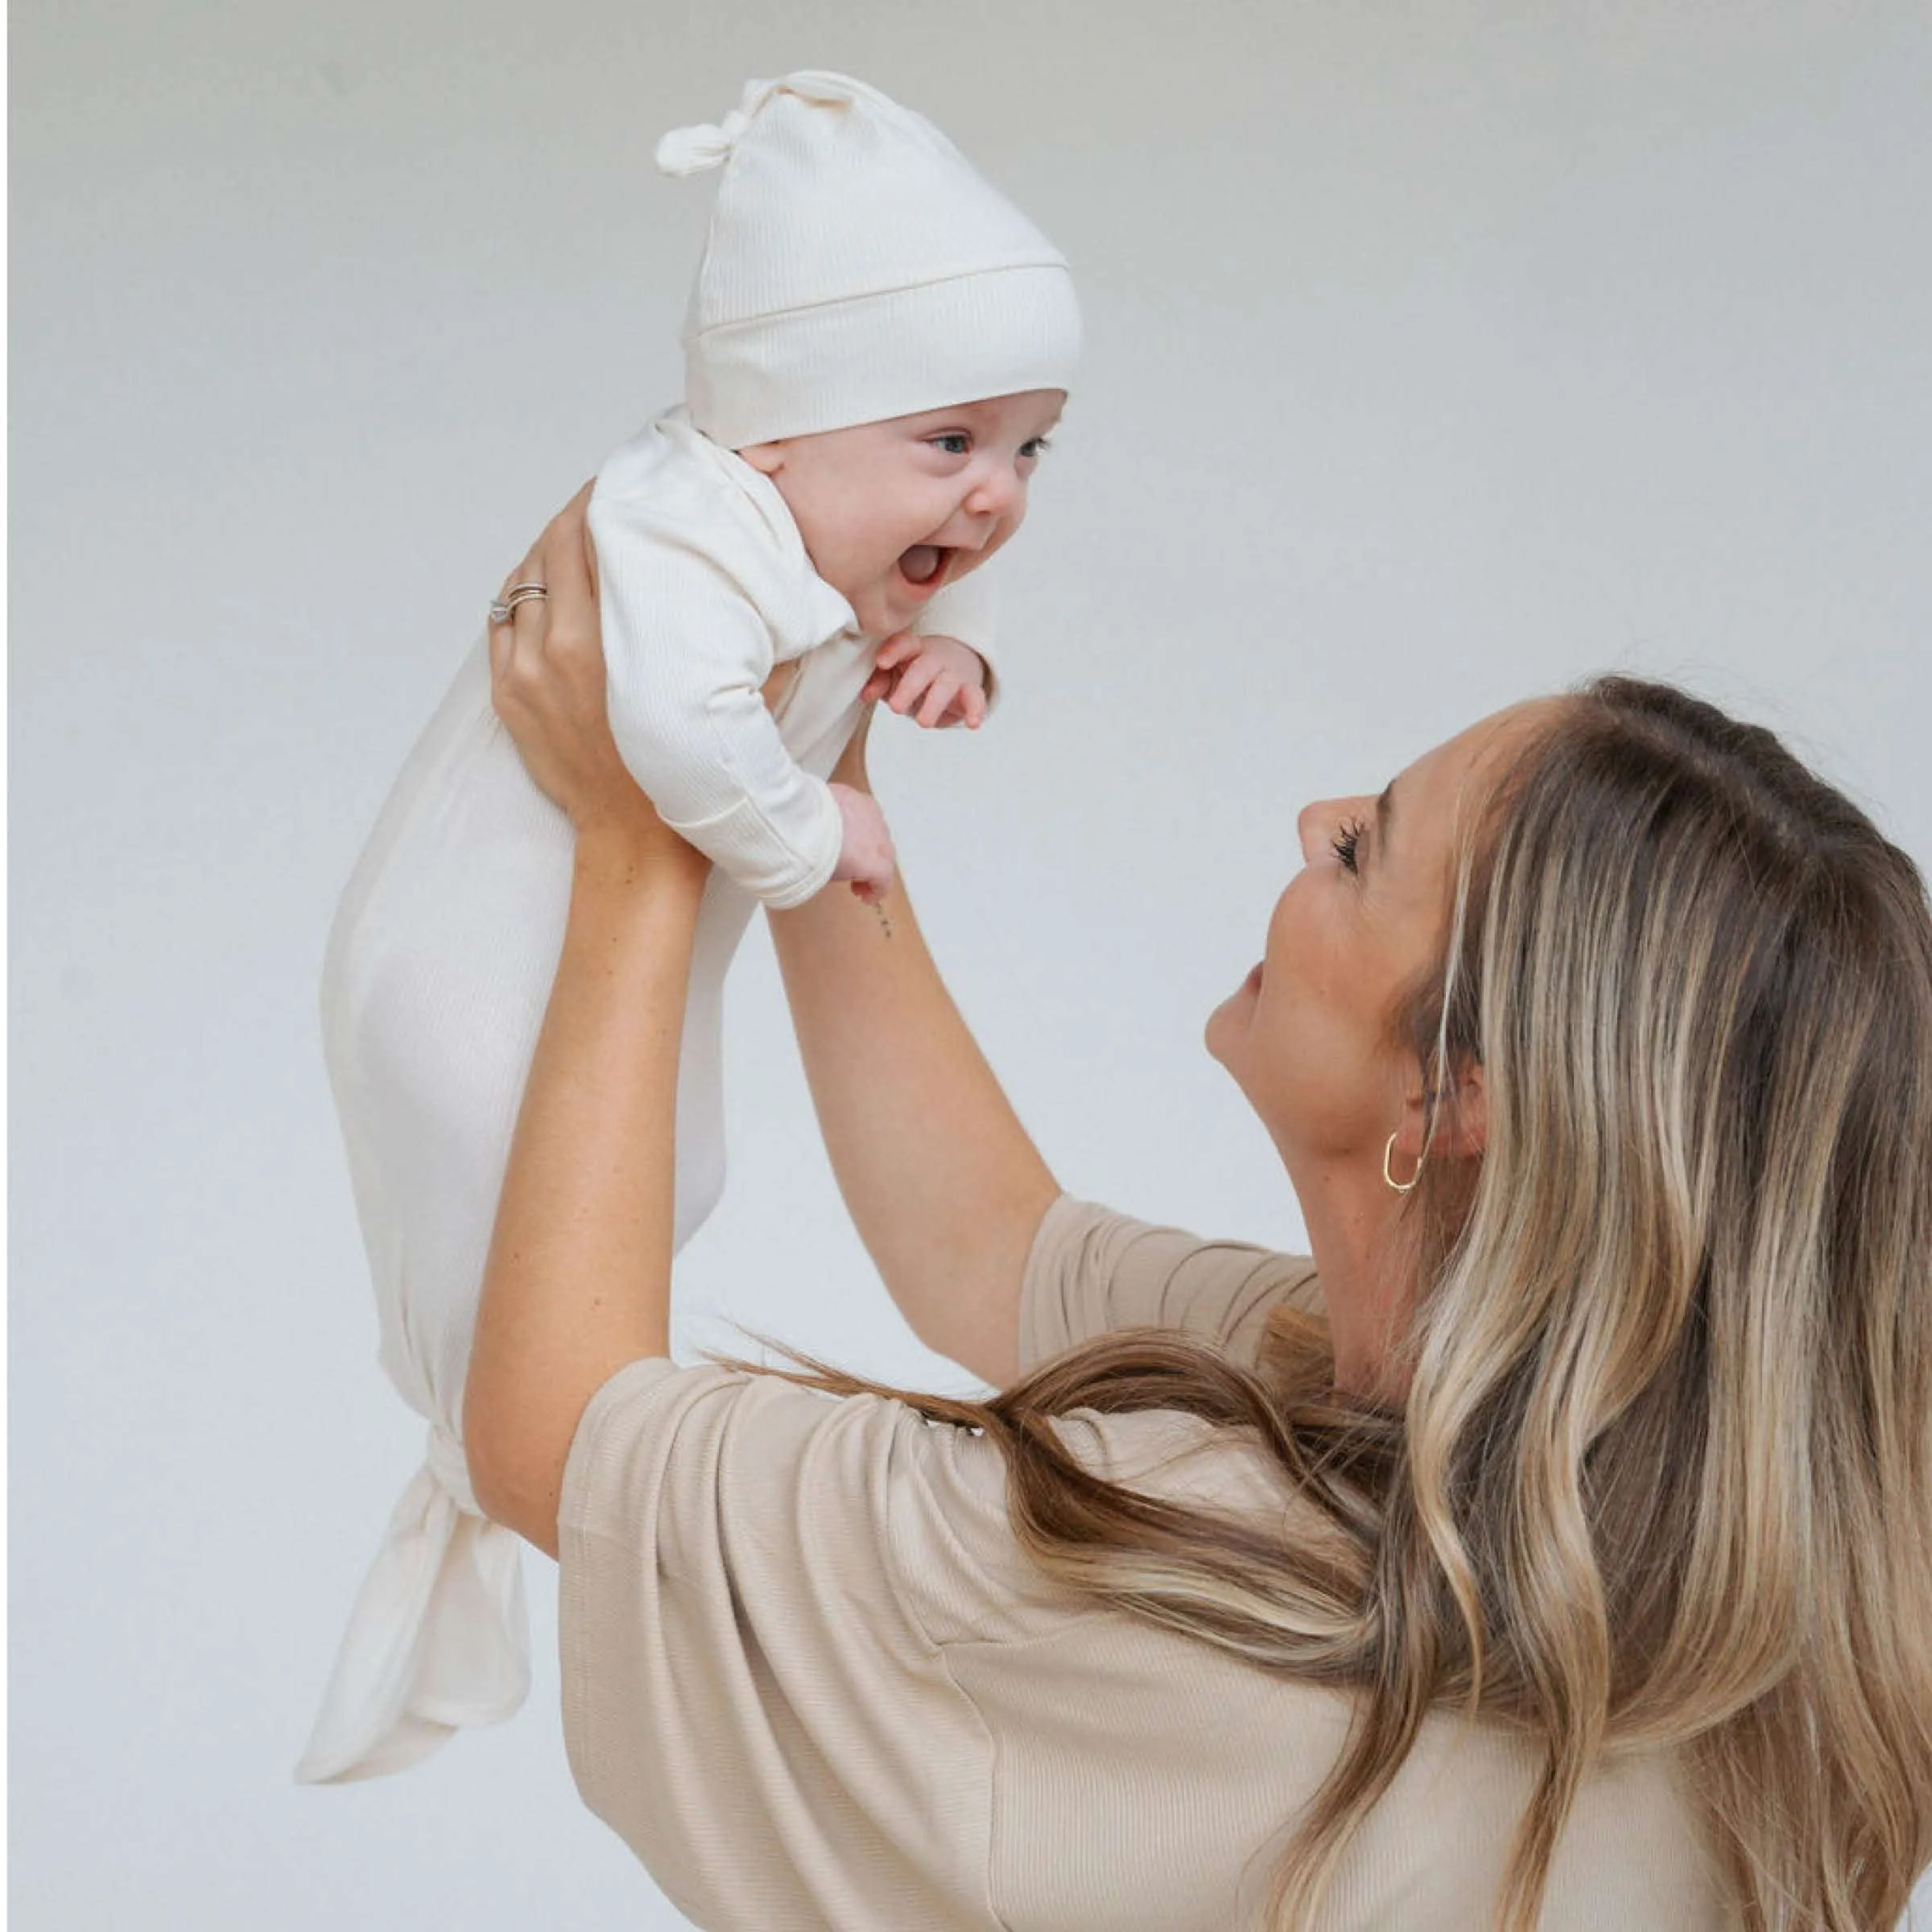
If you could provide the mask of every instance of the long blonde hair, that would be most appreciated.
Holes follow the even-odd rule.
[[[1457,1063],[1482,1064],[1488,1125],[1480,1162],[1430,1159],[1410,1206],[1417,1237],[1411,1386],[1400,1414],[1337,1396],[1322,1324],[1282,1310],[1253,1371],[1183,1335],[1125,1331],[1075,1348],[983,1402],[890,1391],[933,1418],[982,1429],[1006,1455],[1015,1535],[1042,1569],[1075,1589],[1290,1675],[1357,1690],[1352,1736],[1278,1862],[1269,1914],[1283,1928],[1311,1920],[1351,1836],[1389,1785],[1432,1709],[1456,1705],[1526,1735],[1542,1761],[1496,1912],[1512,1932],[1536,1922],[1555,1844],[1583,1778],[1606,1749],[1677,1747],[1752,1932],[1889,1932],[1932,1847],[1932,919],[1913,864],[1770,736],[1669,687],[1607,678],[1569,700],[1463,834],[1442,958],[1395,1020],[1442,1095]],[[1250,1430],[1337,1533],[1300,1542],[1107,1483],[1070,1455],[1051,1419],[1078,1406],[1116,1412],[1165,1406]],[[795,1378],[841,1393],[879,1387],[814,1364]]]

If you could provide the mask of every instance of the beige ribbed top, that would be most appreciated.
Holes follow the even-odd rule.
[[[833,1400],[775,1380],[654,1359],[621,1370],[590,1402],[572,1447],[560,1512],[564,1730],[583,1798],[625,1839],[672,1901],[704,1928],[1105,1932],[1225,1932],[1253,1923],[1272,1841],[1314,1791],[1344,1734],[1344,1696],[1277,1678],[1191,1640],[1072,1597],[1031,1569],[1008,1526],[1002,1458],[980,1437],[870,1396]],[[1022,1290],[1022,1358],[1027,1365],[1108,1328],[1159,1323],[1210,1334],[1249,1360],[1269,1308],[1314,1286],[1307,1261],[1144,1224],[1063,1195],[1042,1223]],[[1349,1852],[1321,1922],[1325,1928],[1476,1928],[1487,1925],[1534,1768],[1520,1744],[1446,1716],[1435,1718]],[[1557,1855],[1543,1924],[1567,1932],[1697,1931],[1731,1926],[1670,1763],[1653,1758],[1608,1765],[1586,1786]],[[1118,1479],[1226,1508],[1300,1507],[1251,1446],[1179,1414],[1086,1414],[1060,1425],[1078,1455]]]

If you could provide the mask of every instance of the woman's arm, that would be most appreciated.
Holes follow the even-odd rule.
[[[623,767],[608,728],[602,659],[592,634],[551,639],[544,603],[521,605],[514,624],[492,631],[493,687],[497,706],[536,780],[572,816],[578,836],[564,949],[518,1118],[489,1257],[464,1403],[463,1430],[473,1488],[484,1510],[554,1556],[563,1475],[577,1424],[592,1393],[628,1361],[668,1352],[675,1090],[693,932],[708,868],[703,857],[667,831]],[[518,580],[547,581],[541,548],[526,560]]]
[[[860,1234],[901,1311],[922,1341],[997,1387],[1018,1373],[1020,1286],[1034,1236],[1059,1188],[1016,1115],[936,971],[902,887],[895,883],[879,913],[841,893],[827,893],[769,919],[818,1117],[840,1191]],[[833,779],[867,791],[863,724]]]

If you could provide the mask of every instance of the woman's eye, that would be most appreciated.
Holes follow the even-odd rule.
[[[1358,873],[1357,859],[1359,843],[1365,828],[1364,820],[1356,819],[1348,821],[1331,840],[1331,848],[1342,867],[1352,876]]]

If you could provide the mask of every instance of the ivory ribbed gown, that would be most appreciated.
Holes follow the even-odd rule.
[[[326,945],[321,993],[324,1045],[378,1307],[381,1365],[430,1429],[425,1462],[402,1495],[355,1605],[298,1778],[337,1781],[405,1769],[461,1728],[508,1717],[528,1690],[528,1641],[518,1537],[477,1513],[457,1430],[481,1278],[514,1119],[561,948],[574,842],[567,818],[533,783],[491,706],[487,640],[479,638],[408,758],[343,894]],[[848,604],[813,572],[789,513],[770,480],[696,435],[675,411],[617,452],[600,473],[592,503],[613,729],[628,764],[667,819],[716,861],[697,923],[678,1092],[675,1245],[682,1247],[717,1203],[724,1180],[720,1022],[724,976],[755,903],[794,904],[824,887],[838,852],[837,813],[823,786],[854,729],[877,642],[857,634]],[[922,627],[986,642],[963,584],[939,593]],[[795,676],[771,714],[758,694],[774,664],[796,661]]]

